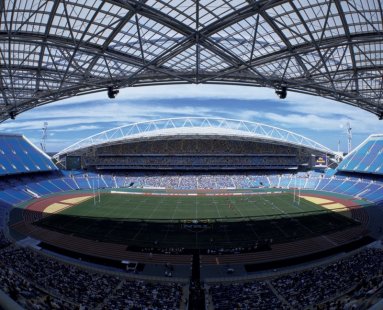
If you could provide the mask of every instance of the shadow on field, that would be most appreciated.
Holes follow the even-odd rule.
[[[132,247],[179,247],[191,249],[202,249],[244,247],[253,250],[267,250],[274,244],[281,243],[328,234],[354,227],[361,226],[360,222],[349,217],[350,213],[336,212],[325,212],[318,214],[299,213],[270,218],[259,217],[255,218],[232,219],[228,218],[217,220],[212,219],[198,220],[158,220],[154,221],[137,219],[127,220],[104,218],[83,217],[57,214],[46,216],[40,213],[24,210],[24,218],[29,219],[35,225],[47,229],[88,239],[106,242],[122,244]]]

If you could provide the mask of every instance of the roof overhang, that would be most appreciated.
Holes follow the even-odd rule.
[[[278,88],[286,86],[288,90],[320,96],[349,104],[383,117],[383,72],[382,59],[383,9],[380,1],[355,0],[351,1],[328,0],[306,1],[267,0],[249,1],[194,1],[74,0],[68,1],[17,0],[0,2],[0,122],[35,107],[69,97],[105,90],[109,87],[124,87],[192,83],[213,83]]]

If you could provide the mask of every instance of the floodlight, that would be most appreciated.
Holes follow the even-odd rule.
[[[283,86],[279,89],[275,90],[275,92],[279,97],[281,99],[285,99],[287,96],[287,87],[285,86]]]
[[[119,92],[119,91],[116,87],[112,86],[109,86],[108,89],[107,93],[109,98],[112,99],[116,98],[115,97]]]

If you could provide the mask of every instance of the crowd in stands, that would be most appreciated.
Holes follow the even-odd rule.
[[[0,263],[1,268],[0,271],[0,290],[1,290],[8,295],[25,309],[37,309],[42,310],[61,309],[66,310],[79,308],[74,305],[60,298],[54,297],[30,281],[22,275],[17,274],[10,269],[5,267]]]
[[[0,289],[9,295],[26,309],[124,309],[179,309],[183,297],[183,286],[177,283],[153,282],[127,279],[122,275],[108,274],[61,262],[31,249],[9,245],[0,251]],[[209,285],[209,293],[215,309],[303,309],[320,304],[328,304],[342,306],[352,298],[357,299],[368,295],[378,287],[382,287],[383,265],[383,249],[366,248],[345,258],[323,265],[301,271],[271,277],[264,280],[255,280],[228,284],[224,283],[217,283]],[[347,292],[349,298],[340,300]],[[167,271],[172,269],[167,267]]]
[[[58,173],[25,175],[14,177],[5,177],[0,180],[0,204],[14,205],[35,198],[54,193],[78,190],[91,190],[95,188],[158,188],[178,190],[210,190],[260,188],[293,188],[310,189],[338,193],[367,199],[375,202],[383,200],[383,179],[376,176],[367,175],[363,177],[337,174],[332,176],[328,176],[317,173],[279,174],[265,174],[261,175],[256,173],[203,173],[149,172],[151,173],[135,172],[122,175],[112,174],[82,173],[70,176],[64,176]]]
[[[367,249],[356,254],[351,257],[340,260],[328,265],[311,269],[306,271],[279,277],[271,282],[275,289],[286,298],[287,301],[294,307],[304,307],[318,303],[336,297],[340,293],[352,288],[362,282],[382,274],[383,270],[383,252],[379,249]]]
[[[125,281],[115,289],[111,297],[106,299],[102,309],[107,310],[130,309],[158,309],[168,310],[179,309],[182,297],[182,287],[176,283],[153,283],[141,281]]]
[[[134,142],[100,147],[96,150],[96,154],[84,156],[84,162],[86,166],[104,170],[109,169],[194,169],[275,169],[296,168],[300,165],[308,165],[311,158],[309,152],[299,151],[293,147],[257,142],[235,140],[215,139],[206,140],[202,139],[177,139],[173,140],[167,140],[144,142]]]
[[[173,309],[178,308],[182,298],[182,286],[174,283],[164,284],[128,280],[118,276],[102,274],[59,262],[28,249],[10,246],[0,252],[0,288],[27,309],[73,309],[80,305],[85,309],[92,309],[97,306],[107,309],[133,308],[134,304],[146,309]],[[358,298],[364,296],[377,287],[382,286],[383,258],[383,251],[379,249],[366,249],[356,254],[330,264],[295,273],[286,274],[269,280],[270,285],[277,291],[276,296],[266,281],[257,281],[229,284],[213,284],[209,289],[215,309],[268,309],[272,308],[279,309],[289,308],[300,309],[333,300],[351,290],[355,290],[354,297]],[[282,303],[278,295],[287,301],[287,305]]]
[[[344,309],[344,304],[339,304],[339,298],[347,293],[354,292],[353,295],[357,298],[363,296],[372,289],[372,282],[381,287],[383,268],[383,249],[367,248],[353,255],[326,265],[316,267],[303,271],[279,276],[265,282],[256,280],[248,282],[229,284],[217,284],[211,285],[209,290],[215,309],[306,309],[319,304],[327,304],[333,306],[333,309]],[[287,302],[282,304],[281,300]],[[346,303],[347,299],[341,302]],[[272,293],[272,288],[276,293]]]
[[[103,156],[108,155],[141,155],[145,154],[168,155],[181,154],[188,155],[197,154],[202,155],[211,154],[264,154],[272,155],[279,154],[297,154],[298,152],[297,148],[275,144],[241,140],[210,138],[208,139],[191,139],[182,138],[178,139],[168,139],[134,142],[105,146],[97,147],[97,155]]]
[[[210,286],[209,293],[212,297],[212,300],[215,310],[242,309],[258,309],[262,310],[277,309],[289,309],[288,307],[284,307],[282,303],[274,293],[265,281],[254,281],[256,282],[234,283],[229,285],[221,284],[217,284]]]
[[[2,229],[0,229],[0,249],[7,247],[10,243],[6,237]]]
[[[179,283],[166,284],[131,280],[124,277],[87,270],[77,266],[63,263],[27,248],[20,248],[12,245],[0,251],[0,289],[7,293],[24,307],[28,309],[74,309],[78,308],[85,309],[94,309],[99,306],[108,309],[132,308],[135,304],[140,309],[178,309],[182,298],[182,287]]]
[[[85,162],[87,166],[95,166],[99,169],[141,169],[151,169],[155,168],[172,169],[180,168],[189,170],[206,168],[215,169],[221,168],[230,169],[281,169],[290,167],[297,168],[300,162],[296,156],[236,156],[234,155],[216,156],[148,156],[138,155],[140,156],[121,156],[99,157],[94,157],[86,158]]]

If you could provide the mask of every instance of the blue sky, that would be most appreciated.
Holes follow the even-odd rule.
[[[43,123],[48,121],[48,128],[47,151],[51,152],[58,151],[84,138],[102,131],[130,123],[161,118],[191,116],[221,117],[259,122],[293,131],[312,139],[336,151],[340,139],[340,149],[345,152],[347,148],[346,123],[350,122],[353,129],[353,146],[356,146],[371,134],[376,133],[383,133],[383,123],[375,115],[351,106],[318,97],[289,92],[286,100],[279,100],[272,89],[234,86],[210,85],[174,85],[170,86],[143,87],[123,89],[115,100],[108,99],[105,92],[76,97],[43,106],[23,113],[17,116],[16,120],[9,120],[0,124],[0,131],[22,133],[38,146],[41,139]]]

